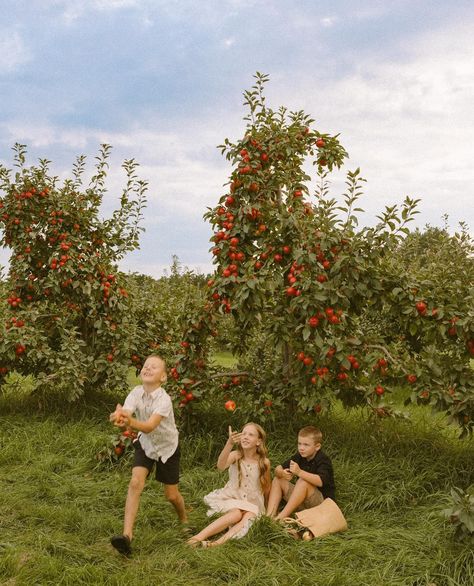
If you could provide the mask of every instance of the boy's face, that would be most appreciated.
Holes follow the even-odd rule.
[[[154,385],[159,386],[166,381],[166,373],[164,361],[159,358],[155,357],[150,357],[152,358],[147,358],[140,372],[140,380],[144,383],[150,385]]]
[[[320,449],[321,445],[320,443],[316,443],[311,436],[304,436],[298,435],[298,451],[301,456],[307,459],[311,459],[317,452]]]

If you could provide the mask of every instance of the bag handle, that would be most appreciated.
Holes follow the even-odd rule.
[[[282,522],[287,525],[295,525],[300,529],[306,529],[307,527],[299,520],[295,518],[290,517],[286,517],[282,519]]]

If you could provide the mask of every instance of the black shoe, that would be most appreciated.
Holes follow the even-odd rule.
[[[130,556],[132,551],[131,546],[131,542],[128,536],[124,535],[116,535],[111,538],[111,543],[114,548],[121,554],[125,556]]]

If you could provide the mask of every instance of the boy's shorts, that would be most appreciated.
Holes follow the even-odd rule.
[[[160,459],[156,460],[149,458],[145,453],[138,439],[133,442],[134,449],[135,447],[134,459],[132,467],[138,466],[147,468],[150,475],[155,465],[155,477],[157,481],[167,485],[173,485],[178,484],[179,480],[180,447],[178,446],[170,458],[164,463]]]
[[[303,503],[295,510],[299,511],[314,507],[320,505],[324,499],[323,495],[319,489],[316,486],[313,493],[303,501]],[[284,495],[283,495],[285,500],[288,501],[293,491],[295,486],[293,483],[289,482],[288,487]]]

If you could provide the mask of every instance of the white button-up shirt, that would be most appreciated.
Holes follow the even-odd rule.
[[[169,458],[176,450],[178,446],[178,431],[175,422],[172,402],[170,397],[163,388],[160,387],[151,392],[147,392],[141,385],[134,388],[127,397],[124,403],[123,408],[135,414],[136,419],[140,421],[146,421],[154,414],[158,414],[162,416],[161,422],[154,430],[149,433],[139,432],[138,436],[142,447],[145,453],[149,458],[166,462]]]

